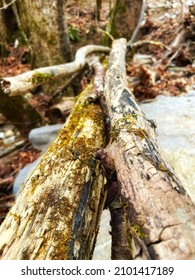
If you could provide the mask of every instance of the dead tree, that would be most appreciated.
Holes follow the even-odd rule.
[[[100,163],[94,157],[96,151],[105,145],[105,136],[103,116],[100,106],[90,102],[91,93],[94,97],[94,91],[90,84],[85,91],[81,94],[72,112],[64,126],[37,166],[28,180],[21,190],[14,204],[0,228],[0,253],[1,259],[63,259],[91,259],[98,230],[98,226],[105,199],[104,182],[104,177],[100,167]]]
[[[112,257],[116,259],[126,258],[139,259],[195,259],[195,206],[174,173],[173,169],[165,162],[155,136],[155,127],[152,121],[148,120],[141,111],[127,85],[125,65],[126,39],[120,39],[113,42],[113,47],[110,55],[108,69],[106,73],[105,88],[104,93],[105,97],[111,124],[110,135],[110,143],[105,150],[99,152],[103,162],[112,175],[111,190],[118,184],[118,193],[115,199],[110,205],[112,220],[113,250]],[[116,237],[115,229],[119,233]]]

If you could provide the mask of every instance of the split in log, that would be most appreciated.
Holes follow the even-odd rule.
[[[127,222],[124,228],[124,220],[119,213],[116,223],[123,229],[121,244],[118,240],[113,240],[114,244],[118,244],[119,254],[115,259],[120,257],[120,251],[124,244],[129,244],[129,249],[132,259],[195,259],[195,206],[188,195],[172,169],[165,161],[159,146],[156,140],[153,122],[149,121],[141,111],[127,85],[125,64],[126,44],[126,39],[120,39],[113,42],[113,47],[110,55],[108,69],[106,73],[105,88],[104,92],[111,124],[110,138],[110,143],[102,153],[108,157],[108,161],[113,162],[119,186],[119,194],[122,202],[119,208],[118,203],[115,210],[123,208]],[[111,205],[113,211],[115,202],[113,201]],[[113,166],[110,167],[113,173]],[[115,252],[118,250],[115,246]]]
[[[92,45],[88,45],[83,47],[78,50],[75,56],[75,60],[72,62],[64,64],[46,67],[33,70],[19,75],[15,77],[9,77],[0,79],[0,83],[3,93],[12,96],[23,94],[28,92],[41,85],[59,78],[69,76],[80,70],[85,66],[86,62],[86,56],[93,52],[108,52],[111,50],[107,47]]]
[[[89,85],[85,91],[81,94],[68,119],[64,126],[35,169],[28,180],[22,188],[17,197],[16,201],[1,226],[0,231],[0,253],[1,259],[91,259],[96,239],[100,217],[104,206],[105,197],[104,184],[104,176],[100,167],[100,163],[94,157],[96,151],[105,145],[105,136],[103,116],[100,105],[89,102],[89,97],[92,91],[92,85]]]

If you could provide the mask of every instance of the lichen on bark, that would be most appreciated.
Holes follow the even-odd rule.
[[[18,196],[14,205],[1,226],[0,231],[1,238],[0,243],[0,251],[1,259],[89,259],[92,255],[96,238],[100,216],[103,208],[105,198],[104,185],[104,176],[102,172],[98,161],[94,157],[96,150],[105,145],[105,136],[103,116],[99,104],[92,104],[88,102],[88,97],[91,92],[92,86],[88,86],[86,90],[82,92],[72,112],[64,126],[46,152],[26,183],[22,188]]]

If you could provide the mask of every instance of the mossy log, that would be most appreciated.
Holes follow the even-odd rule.
[[[188,195],[172,169],[164,159],[162,153],[155,136],[155,128],[153,122],[148,120],[140,109],[127,85],[125,64],[126,44],[126,39],[120,39],[113,42],[113,46],[110,55],[108,69],[106,73],[105,86],[104,92],[111,124],[110,139],[110,143],[103,152],[109,162],[113,162],[113,166],[110,167],[113,175],[113,168],[115,168],[119,187],[119,192],[115,200],[110,204],[111,212],[123,208],[124,212],[123,219],[120,214],[114,224],[119,228],[120,223],[123,230],[122,238],[120,244],[119,240],[113,240],[115,248],[114,258],[125,258],[126,253],[121,257],[122,251],[127,251],[127,243],[129,251],[128,257],[134,259],[195,259],[195,206]]]
[[[88,99],[93,89],[91,84],[80,96],[72,112],[64,126],[55,139],[19,193],[13,206],[1,226],[0,231],[0,256],[1,260],[10,259],[30,260],[37,259],[91,259],[98,230],[99,219],[104,205],[105,196],[104,187],[104,177],[101,170],[99,162],[95,159],[94,155],[97,149],[104,146],[105,142],[105,138],[104,124],[101,110],[98,104],[89,103]]]
[[[81,48],[76,52],[75,59],[73,62],[57,65],[39,68],[31,71],[29,71],[14,77],[8,77],[0,79],[0,86],[2,90],[5,95],[14,96],[24,94],[34,89],[39,86],[60,78],[63,77],[68,77],[76,72],[80,70],[85,66],[87,62],[86,57],[89,54],[93,52],[109,52],[110,48],[106,47],[94,45],[88,45]]]

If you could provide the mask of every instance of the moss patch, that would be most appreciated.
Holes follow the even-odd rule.
[[[44,73],[36,71],[33,75],[31,79],[32,83],[36,85],[38,85],[51,81],[52,77],[53,79],[54,74],[50,73]]]

